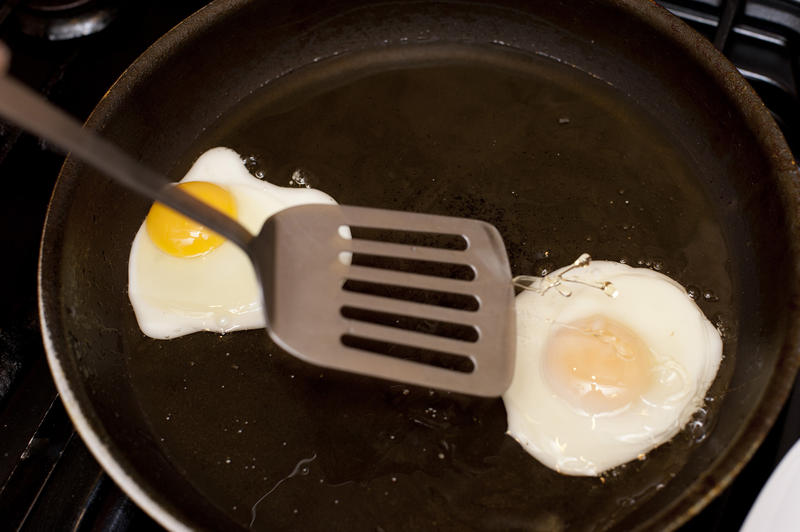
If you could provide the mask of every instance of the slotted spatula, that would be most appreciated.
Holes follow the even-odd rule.
[[[274,342],[293,355],[316,365],[397,381],[482,396],[498,396],[509,387],[514,366],[515,338],[514,294],[509,264],[500,234],[491,224],[469,219],[338,205],[306,205],[289,208],[270,217],[255,237],[240,224],[175,187],[166,177],[149,169],[18,82],[5,75],[9,51],[0,45],[0,115],[80,158],[127,187],[193,218],[242,248],[250,258],[261,283],[267,328]],[[463,250],[415,244],[397,243],[396,236],[447,235],[463,242]],[[361,231],[378,236],[359,238]],[[450,276],[452,271],[461,272],[457,278]]]

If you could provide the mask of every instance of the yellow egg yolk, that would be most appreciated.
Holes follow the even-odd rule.
[[[616,411],[636,400],[651,387],[653,359],[648,347],[638,335],[620,323],[601,315],[595,315],[564,325],[557,325],[546,346],[545,370],[548,381],[559,394],[575,406],[590,414],[598,414]]]
[[[221,245],[225,239],[202,225],[167,207],[157,202],[151,207],[145,222],[148,235],[158,248],[172,256],[188,258],[203,255]],[[235,219],[237,211],[233,196],[225,189],[216,184],[200,181],[180,183],[176,186],[189,194],[231,217]]]

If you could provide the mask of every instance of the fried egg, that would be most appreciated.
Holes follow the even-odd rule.
[[[134,238],[129,259],[129,279],[128,292],[140,329],[148,336],[159,339],[168,339],[199,331],[225,332],[265,327],[260,286],[250,260],[241,249],[197,223],[156,202],[152,207]],[[319,190],[280,187],[253,177],[246,169],[239,154],[230,149],[217,147],[202,154],[177,186],[236,219],[252,233],[257,234],[267,217],[287,207],[312,203],[335,204],[334,199]]]
[[[587,262],[586,266],[564,268],[536,281],[517,296],[517,353],[513,382],[503,397],[508,417],[508,433],[542,464],[565,475],[595,476],[644,455],[679,432],[702,405],[708,389],[714,379],[722,358],[722,337],[682,287],[667,276],[651,270],[607,261]]]

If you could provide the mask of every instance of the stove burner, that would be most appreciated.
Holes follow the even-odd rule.
[[[83,37],[102,31],[115,19],[123,3],[121,0],[28,0],[22,2],[15,14],[15,21],[20,30],[27,35],[52,41],[60,41]]]

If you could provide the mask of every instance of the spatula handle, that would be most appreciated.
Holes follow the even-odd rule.
[[[239,223],[174,186],[165,176],[146,167],[115,145],[92,131],[85,128],[76,120],[21,83],[6,75],[9,56],[8,48],[0,42],[0,116],[84,161],[131,190],[162,203],[203,224],[247,251],[252,235]]]

